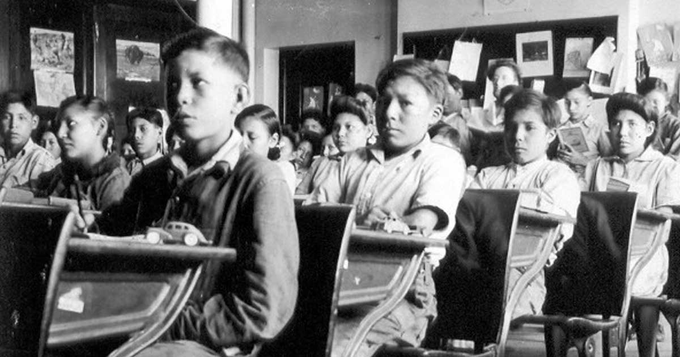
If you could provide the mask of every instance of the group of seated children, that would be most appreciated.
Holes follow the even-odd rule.
[[[171,124],[166,133],[162,112],[143,108],[132,110],[126,120],[133,157],[123,161],[111,148],[115,128],[108,104],[96,97],[79,95],[63,100],[51,132],[59,142],[61,162],[29,138],[39,122],[30,98],[9,91],[0,98],[2,137],[0,183],[5,187],[26,187],[39,196],[53,195],[90,203],[93,209],[102,211],[95,224],[106,235],[130,235],[173,219],[193,224],[216,245],[237,249],[237,262],[231,267],[210,263],[178,319],[160,341],[141,352],[138,356],[218,356],[227,351],[254,352],[277,335],[290,319],[296,305],[299,252],[292,194],[308,195],[305,204],[326,202],[352,204],[357,209],[356,224],[369,227],[395,217],[425,236],[457,242],[453,230],[459,201],[466,187],[533,191],[521,203],[539,210],[576,218],[581,190],[604,191],[612,178],[628,181],[638,194],[640,207],[653,208],[676,203],[680,198],[680,169],[673,159],[680,144],[678,119],[665,112],[667,88],[651,79],[640,85],[641,95],[622,93],[612,95],[607,105],[608,130],[588,113],[593,96],[585,83],[569,88],[565,97],[569,118],[562,124],[560,111],[554,100],[536,91],[521,88],[521,72],[513,62],[498,62],[489,73],[496,99],[494,115],[502,119],[503,138],[510,163],[482,168],[473,178],[466,178],[466,164],[475,163],[473,141],[462,112],[460,80],[441,71],[433,62],[420,59],[399,60],[388,65],[378,74],[375,93],[368,85],[357,86],[355,97],[339,96],[331,104],[332,127],[324,155],[311,162],[314,153],[319,153],[326,130],[318,116],[303,117],[298,153],[293,147],[298,139],[283,129],[273,109],[261,104],[248,106],[249,56],[239,44],[208,29],[198,28],[179,35],[163,46],[161,57],[166,79],[166,102]],[[438,311],[432,274],[445,253],[433,249],[421,266],[412,290],[402,302],[370,330],[357,355],[370,357],[382,344],[419,345]],[[658,296],[667,278],[668,252],[661,248],[635,284],[635,295]],[[526,289],[514,314],[541,314],[546,294],[545,276],[541,273]],[[360,310],[340,314],[332,354],[341,353],[364,315]],[[558,140],[558,128],[579,126],[584,131],[589,151],[584,154],[561,142],[554,150],[555,160],[550,160],[551,145]],[[573,232],[573,226],[564,225],[547,264],[553,264]],[[166,151],[165,138],[181,140],[183,144]],[[438,289],[457,289],[440,278]],[[449,249],[444,265],[461,251]],[[77,221],[81,228],[91,223],[92,217]],[[55,139],[45,134],[46,145]]]

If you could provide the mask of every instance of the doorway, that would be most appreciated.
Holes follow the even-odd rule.
[[[330,102],[337,94],[351,94],[354,86],[355,60],[355,53],[354,42],[339,43],[281,48],[279,58],[279,113],[284,124],[290,125],[292,129],[298,131],[300,124],[300,117],[304,110],[320,110],[329,130],[328,121]]]

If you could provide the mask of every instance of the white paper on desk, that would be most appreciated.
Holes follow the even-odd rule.
[[[37,103],[39,106],[52,107],[58,107],[62,101],[68,97],[75,95],[74,77],[72,73],[48,71],[33,71],[34,77]]]
[[[451,57],[449,69],[449,73],[455,75],[463,81],[476,81],[482,47],[482,43],[475,43],[459,41],[455,41]]]
[[[638,28],[637,32],[639,40],[640,46],[643,50],[648,64],[653,64],[670,61],[673,53],[673,43],[670,30],[665,24],[657,23],[644,26]]]
[[[677,89],[677,83],[678,75],[680,72],[680,61],[675,62],[669,62],[653,64],[649,64],[650,71],[649,74],[650,77],[654,77],[662,79],[667,85],[671,94],[675,93]]]
[[[609,74],[614,66],[616,59],[616,47],[614,44],[614,38],[608,36],[598,47],[593,53],[588,61],[587,66],[589,69],[597,72]]]

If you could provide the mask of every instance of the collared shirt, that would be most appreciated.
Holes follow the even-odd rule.
[[[588,164],[586,168],[586,189],[590,191],[607,191],[610,178],[614,177],[626,180],[631,183],[629,191],[638,192],[638,207],[655,209],[653,208],[663,205],[675,205],[680,204],[680,165],[668,157],[664,156],[650,145],[638,157],[627,163],[617,156],[602,158]],[[642,269],[633,283],[633,296],[658,296],[662,291],[668,277],[668,252],[665,243]]]
[[[0,154],[0,163],[3,163],[0,167],[0,186],[9,188],[17,186],[26,185],[32,190],[35,190],[38,176],[42,173],[52,170],[56,165],[55,160],[51,154],[45,149],[36,144],[29,138],[28,141],[15,157],[9,158],[4,150]]]
[[[520,204],[554,214],[566,215],[575,219],[580,201],[580,188],[575,174],[563,163],[548,160],[546,156],[530,163],[523,165],[512,163],[507,165],[485,168],[477,176],[469,188],[490,189],[508,189],[534,191],[538,195],[525,195]],[[556,244],[555,250],[551,256],[550,263],[556,258],[556,254],[561,248],[564,242],[573,236],[573,224],[564,224],[561,229],[562,237]]]
[[[582,153],[590,160],[596,159],[598,157],[605,157],[611,155],[613,151],[610,141],[607,126],[602,123],[597,121],[590,113],[585,119],[579,122],[575,122],[570,119],[563,123],[559,128],[571,128],[578,127],[582,128],[588,148],[588,152]]]
[[[652,147],[664,154],[669,156],[675,160],[680,162],[680,119],[668,112],[666,112],[658,118],[657,135]]]
[[[632,183],[632,190],[638,193],[638,206],[645,208],[653,208],[663,205],[680,204],[680,164],[665,156],[650,146],[638,157],[627,163],[617,156],[602,158],[588,164],[585,175],[585,189],[589,191],[606,191],[611,177],[624,179]]]
[[[340,159],[343,157],[338,155],[334,155],[330,157],[322,156],[314,161],[300,183],[297,186],[295,194],[300,195],[306,195],[311,193],[325,181],[329,177],[336,175],[339,167]]]
[[[159,149],[155,154],[148,158],[143,160],[136,156],[126,163],[126,168],[131,176],[133,176],[141,171],[144,167],[150,163],[155,161],[163,157],[163,156]]]
[[[450,148],[432,143],[426,134],[423,140],[407,152],[387,160],[381,144],[359,149],[344,156],[340,162],[337,176],[328,178],[311,195],[307,202],[331,202],[355,204],[358,217],[365,214],[375,207],[381,207],[400,216],[407,215],[419,208],[431,209],[439,218],[431,237],[445,239],[455,225],[455,213],[464,187],[466,171],[464,160],[458,152]],[[431,251],[434,264],[443,256],[444,250]]]
[[[241,154],[245,149],[242,136],[237,130],[233,130],[229,138],[207,162],[197,167],[190,170],[187,164],[182,157],[180,152],[172,152],[170,158],[171,164],[182,173],[185,179],[207,171],[214,167],[219,162],[227,162],[231,168],[235,167]]]

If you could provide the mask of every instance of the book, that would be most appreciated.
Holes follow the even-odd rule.
[[[558,129],[557,133],[560,143],[569,145],[575,150],[581,153],[589,152],[589,150],[583,129],[579,126],[575,127],[563,128]]]

